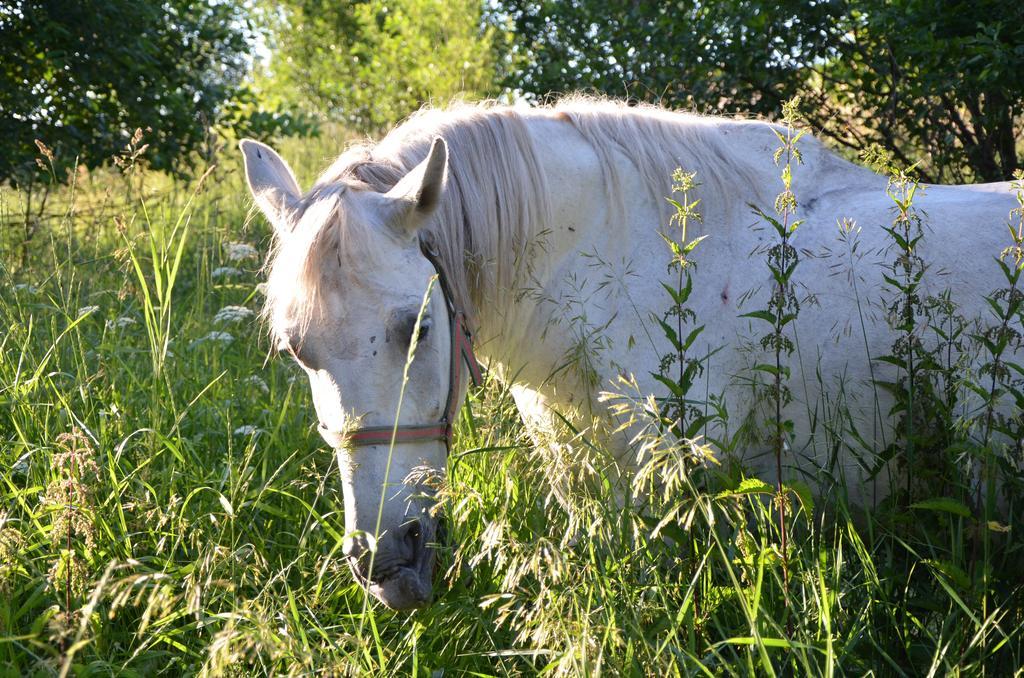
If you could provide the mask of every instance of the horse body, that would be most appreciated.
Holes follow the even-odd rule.
[[[498,319],[481,318],[479,352],[506,375],[515,375],[513,394],[526,420],[548,446],[560,436],[552,412],[593,414],[614,429],[618,423],[600,400],[623,377],[634,378],[641,394],[665,391],[651,376],[668,347],[654,321],[670,304],[661,282],[672,284],[666,265],[670,255],[660,233],[679,235],[669,224],[663,201],[672,192],[668,174],[653,188],[636,165],[647,160],[619,145],[607,157],[617,165],[611,173],[571,119],[530,121],[535,145],[544,154],[553,213],[545,232],[544,261],[538,265],[524,295]],[[894,380],[896,371],[875,361],[890,352],[894,338],[883,303],[883,272],[896,255],[883,227],[893,223],[894,209],[885,178],[837,157],[809,138],[803,144],[804,163],[793,163],[800,225],[793,241],[803,256],[796,279],[804,303],[794,332],[799,350],[791,359],[793,400],[782,415],[796,424],[793,454],[786,466],[805,461],[804,472],[828,463],[823,427],[825,396],[841,392],[864,455],[845,453],[838,461],[855,492],[873,475],[864,459],[892,439],[889,395],[874,386],[875,380]],[[712,426],[708,434],[720,441],[768,428],[757,424],[757,399],[749,385],[753,364],[770,362],[755,342],[766,330],[742,314],[764,307],[773,282],[761,252],[775,236],[749,207],[752,203],[769,212],[781,179],[771,156],[778,142],[769,124],[705,119],[700,123],[745,151],[742,163],[732,158],[735,180],[713,176],[697,192],[705,222],[690,225],[689,237],[708,236],[693,257],[697,265],[690,305],[704,330],[693,354],[711,355],[693,393],[720,396],[730,414],[729,421]],[[1014,205],[1008,183],[964,187],[927,186],[917,199],[927,229],[920,252],[928,266],[922,294],[949,289],[965,317],[977,318],[983,298],[1004,283],[993,260],[1006,244],[1005,218]],[[759,472],[774,477],[774,461],[763,454],[767,441],[739,440]],[[603,440],[630,467],[634,426]],[[693,154],[684,137],[677,146],[662,149],[677,166],[690,170]],[[615,195],[626,197],[626,210],[617,209]],[[869,497],[878,498],[880,488],[872,481]],[[852,230],[840,238],[843,219]]]
[[[286,339],[309,374],[321,424],[339,430],[354,421],[424,423],[439,412],[448,374],[448,319],[437,293],[426,304],[433,337],[419,348],[403,395],[401,342],[389,340],[404,333],[432,271],[414,243],[428,232],[438,243],[458,303],[474,323],[476,350],[491,370],[510,383],[518,406],[540,441],[558,440],[559,427],[553,411],[609,432],[619,425],[602,396],[624,377],[634,379],[641,394],[663,392],[652,376],[668,346],[655,321],[668,306],[669,252],[660,233],[673,234],[666,203],[674,167],[696,171],[703,225],[692,224],[688,236],[708,235],[697,251],[691,307],[705,329],[693,350],[708,357],[695,397],[715,396],[725,402],[730,417],[707,432],[718,440],[736,440],[756,428],[759,403],[749,385],[752,364],[767,362],[756,341],[765,330],[741,314],[764,307],[772,282],[761,252],[772,237],[748,204],[768,210],[781,186],[772,156],[778,140],[767,123],[713,119],[597,102],[568,102],[555,108],[517,111],[499,108],[425,113],[398,128],[378,145],[348,150],[307,195],[300,195],[288,168],[267,146],[243,145],[250,185],[279,235],[267,307],[276,336]],[[894,257],[882,228],[894,219],[885,179],[836,157],[811,138],[800,143],[805,162],[793,166],[798,218],[805,219],[794,237],[802,258],[795,279],[802,299],[789,384],[794,396],[784,415],[797,425],[792,458],[827,463],[822,427],[827,392],[837,388],[864,445],[877,451],[891,428],[887,402],[872,384],[895,373],[872,360],[890,352],[893,338],[882,301],[883,263]],[[444,447],[436,442],[340,451],[349,533],[370,533],[372,541],[353,539],[345,550],[375,595],[394,607],[413,607],[429,599],[430,550],[422,546],[434,533],[423,484],[407,477],[423,467],[444,469]],[[1014,204],[1007,183],[975,187],[929,186],[916,204],[927,216],[922,250],[929,292],[949,288],[967,318],[980,316],[984,297],[1003,283],[994,259],[1005,244],[1005,217]],[[608,447],[628,469],[635,426],[608,436]],[[838,462],[848,477],[867,479],[866,467],[849,448]],[[760,443],[753,437],[737,445],[758,455]],[[447,169],[441,176],[429,169],[441,161]],[[360,564],[369,551],[377,564]]]

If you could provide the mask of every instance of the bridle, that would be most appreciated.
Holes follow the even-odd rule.
[[[438,254],[432,243],[426,238],[420,238],[420,247],[423,254],[435,269],[449,315],[451,335],[451,346],[448,393],[445,407],[441,420],[432,424],[396,425],[355,427],[339,431],[328,430],[322,423],[318,426],[320,434],[333,449],[374,445],[442,440],[450,451],[455,419],[458,412],[462,381],[462,364],[466,364],[472,384],[479,386],[482,382],[482,375],[473,350],[472,335],[468,327],[464,312],[457,306]]]

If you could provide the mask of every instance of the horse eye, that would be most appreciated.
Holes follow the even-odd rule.
[[[399,346],[408,347],[415,337],[417,342],[422,342],[427,339],[433,320],[428,316],[422,318],[419,323],[419,330],[417,335],[417,313],[410,311],[398,315],[390,324],[390,328],[387,335],[389,339],[393,338],[397,340]]]

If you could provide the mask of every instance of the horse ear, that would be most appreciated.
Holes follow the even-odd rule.
[[[448,154],[446,142],[438,136],[433,142],[425,160],[411,170],[389,191],[384,196],[388,205],[387,223],[405,234],[413,235],[430,215],[436,210],[446,183]]]
[[[300,193],[299,185],[287,163],[271,148],[265,144],[249,139],[245,139],[240,142],[240,149],[243,154],[246,175],[249,187],[258,206],[277,231],[289,234],[293,226],[293,216],[299,211]]]

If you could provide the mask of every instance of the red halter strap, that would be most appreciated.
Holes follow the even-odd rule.
[[[321,424],[318,429],[326,442],[333,448],[366,446],[371,445],[389,445],[393,442],[400,443],[442,440],[450,450],[454,422],[460,405],[459,398],[461,392],[463,363],[467,366],[471,381],[476,387],[482,384],[482,374],[474,353],[471,333],[467,325],[464,313],[456,307],[453,296],[436,251],[426,242],[421,239],[421,250],[437,271],[439,281],[449,315],[451,331],[451,344],[449,386],[445,409],[440,421],[432,424],[373,426],[355,428],[340,432],[328,430]]]

